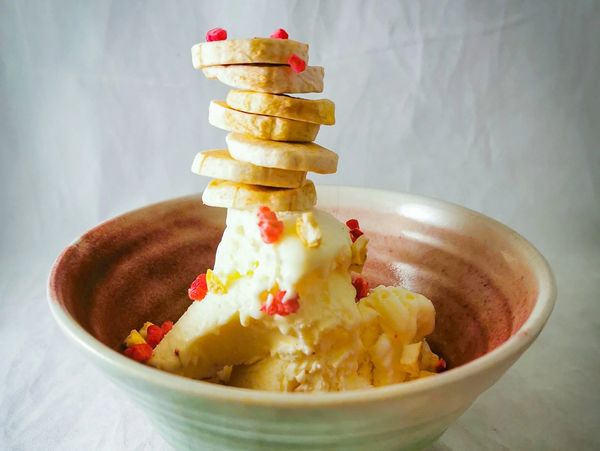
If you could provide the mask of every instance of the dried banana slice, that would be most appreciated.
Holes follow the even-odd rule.
[[[314,124],[269,116],[258,115],[235,110],[229,107],[225,102],[219,101],[211,101],[209,108],[209,123],[219,128],[240,133],[247,134],[263,139],[268,140],[302,142],[309,142],[314,140],[320,128],[319,124]]]
[[[202,68],[203,74],[210,79],[216,79],[229,86],[239,89],[279,94],[284,93],[299,93],[322,92],[323,88],[324,68],[319,66],[309,66],[302,72],[296,73],[287,65],[221,65]]]
[[[316,190],[312,181],[306,180],[300,187],[285,189],[238,183],[219,179],[215,179],[209,183],[203,194],[202,199],[206,205],[217,207],[241,209],[251,209],[265,205],[274,211],[299,211],[311,209],[316,203]]]
[[[229,133],[226,138],[230,155],[236,159],[260,166],[299,171],[308,171],[323,174],[335,173],[337,169],[338,154],[315,143],[296,143],[269,141],[238,133]]]
[[[335,125],[335,104],[331,101],[327,99],[310,100],[283,95],[241,90],[231,90],[227,96],[226,103],[232,108],[244,112],[278,117],[325,125]]]
[[[285,188],[296,188],[301,186],[306,177],[306,172],[271,168],[256,166],[249,163],[233,159],[225,149],[216,149],[201,152],[197,154],[192,165],[192,172],[201,175],[242,183]]]
[[[286,39],[258,38],[250,39],[224,40],[205,42],[194,45],[191,50],[193,66],[197,69],[209,66],[219,65],[260,63],[277,64],[287,64],[290,56],[294,54],[308,63],[308,45],[297,41]]]

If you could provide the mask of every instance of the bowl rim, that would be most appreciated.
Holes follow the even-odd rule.
[[[338,392],[298,393],[275,392],[226,386],[192,379],[163,371],[135,362],[100,342],[82,327],[60,304],[55,289],[56,272],[66,252],[80,240],[85,234],[76,239],[59,254],[50,271],[47,287],[47,296],[51,313],[63,332],[97,360],[109,366],[124,377],[142,379],[147,383],[189,395],[198,396],[212,401],[278,407],[318,407],[370,403],[378,401],[409,396],[429,390],[440,389],[465,379],[471,378],[518,356],[528,348],[542,330],[554,307],[557,293],[555,277],[547,261],[531,243],[511,228],[488,216],[457,204],[425,196],[379,189],[336,185],[319,185],[320,194],[325,194],[325,204],[331,204],[330,199],[356,198],[367,196],[371,199],[385,199],[393,204],[410,202],[479,218],[498,231],[509,235],[515,240],[528,259],[533,275],[538,283],[538,293],[533,310],[518,330],[504,342],[491,351],[463,365],[432,377],[384,386]],[[109,219],[89,230],[86,234],[122,216],[176,201],[199,198],[198,193],[169,199],[126,212]]]

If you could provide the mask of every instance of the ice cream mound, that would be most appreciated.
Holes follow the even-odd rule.
[[[352,271],[361,270],[366,258],[367,237],[363,234],[353,240],[359,230],[357,220],[348,221],[353,230],[329,214],[315,209],[305,212],[283,212],[276,214],[264,208],[257,211],[228,209],[226,228],[216,254],[215,267],[199,277],[200,282],[191,288],[190,295],[197,299],[151,352],[146,364],[180,375],[241,387],[278,391],[337,391],[385,385],[432,375],[444,367],[444,362],[431,351],[424,338],[434,330],[435,312],[432,303],[423,296],[399,287],[377,287],[369,291],[365,280]],[[265,214],[279,222],[274,237],[265,232]]]
[[[308,65],[308,45],[288,39],[287,31],[279,29],[269,38],[227,40],[226,30],[209,30],[206,41],[192,47],[193,64],[209,78],[216,78],[234,88],[225,101],[212,101],[209,110],[209,123],[231,132],[226,139],[228,148],[201,151],[194,160],[192,172],[214,178],[203,193],[204,204],[227,209],[227,225],[217,251],[214,267],[196,278],[187,294],[194,301],[175,325],[167,321],[160,326],[147,323],[139,330],[133,330],[125,341],[125,355],[174,374],[241,387],[277,391],[339,391],[397,383],[429,376],[445,368],[445,362],[432,352],[424,338],[434,330],[435,310],[428,298],[400,287],[376,287],[370,291],[368,282],[360,275],[367,256],[368,239],[355,218],[342,223],[332,216],[315,208],[317,198],[314,184],[306,178],[306,172],[335,173],[339,156],[335,152],[313,143],[321,125],[335,124],[335,106],[329,99],[308,100],[280,93],[322,92],[324,68]]]

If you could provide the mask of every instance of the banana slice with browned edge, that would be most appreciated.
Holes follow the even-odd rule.
[[[278,94],[283,93],[298,93],[323,92],[324,68],[319,66],[307,66],[303,72],[297,73],[287,65],[220,65],[216,66],[203,67],[202,70],[205,76],[210,79],[216,79],[229,86],[239,89]]]
[[[288,39],[258,38],[251,39],[224,40],[199,43],[193,46],[191,51],[194,68],[199,69],[209,66],[219,65],[260,63],[277,64],[287,64],[290,56],[294,54],[308,63],[308,44]]]
[[[297,143],[269,141],[238,133],[229,133],[226,138],[229,152],[233,158],[259,166],[300,171],[308,171],[323,174],[335,173],[337,169],[338,154],[315,143]]]
[[[305,180],[306,172],[256,166],[246,162],[233,159],[225,149],[215,149],[201,152],[197,154],[192,165],[192,172],[201,175],[241,183],[284,188],[296,188],[301,186]]]
[[[250,113],[272,116],[325,125],[331,125],[335,124],[335,104],[331,101],[327,99],[312,100],[282,95],[242,90],[232,90],[228,93],[226,101],[229,106],[234,109]]]
[[[299,188],[274,188],[257,185],[244,184],[218,179],[210,181],[203,193],[202,200],[206,205],[216,207],[242,209],[253,209],[266,204],[272,211],[299,211],[311,209],[316,203],[316,190],[312,181],[306,180]]]
[[[269,116],[259,115],[238,111],[228,107],[225,102],[215,100],[210,102],[209,111],[209,123],[219,128],[230,131],[247,134],[266,140],[302,142],[309,142],[314,140],[319,130],[320,126],[316,124]]]

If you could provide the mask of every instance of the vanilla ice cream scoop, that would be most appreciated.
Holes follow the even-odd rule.
[[[433,330],[435,313],[431,302],[422,296],[400,288],[377,287],[357,304],[350,270],[353,257],[352,242],[346,226],[329,214],[315,209],[308,212],[279,212],[276,217],[284,226],[277,242],[266,243],[261,234],[256,211],[228,209],[226,228],[216,254],[214,269],[207,274],[208,293],[204,299],[193,303],[155,349],[148,364],[164,370],[198,379],[211,379],[242,387],[284,391],[343,390],[387,384],[421,376],[420,372],[431,368],[428,356],[433,355],[422,339]],[[416,343],[422,345],[410,360],[403,347]],[[283,309],[269,308],[278,301]]]

